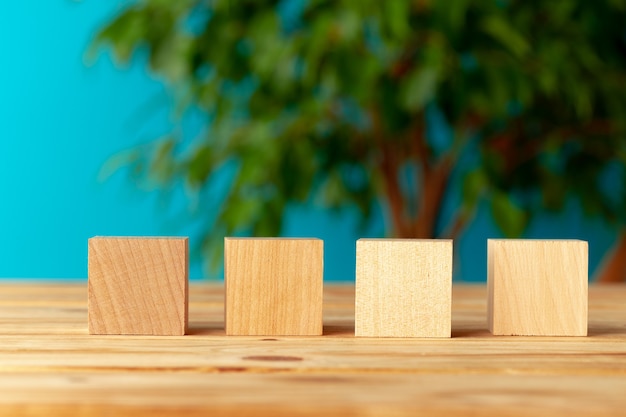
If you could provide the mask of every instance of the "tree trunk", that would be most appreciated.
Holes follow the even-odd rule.
[[[606,254],[596,276],[597,277],[596,281],[600,283],[617,283],[626,281],[626,230],[622,230],[611,251]]]
[[[390,219],[393,226],[392,236],[399,238],[413,238],[430,239],[438,237],[437,224],[440,214],[442,203],[449,185],[450,177],[455,160],[455,154],[453,149],[438,158],[436,162],[432,161],[433,157],[425,139],[425,128],[422,115],[416,118],[415,122],[407,132],[405,140],[399,144],[394,141],[386,140],[381,127],[380,112],[373,109],[372,114],[375,141],[379,145],[381,154],[379,169],[383,179],[384,195],[388,206]],[[399,176],[399,171],[403,163],[408,161],[415,162],[421,171],[416,177],[420,194],[416,213],[410,213],[407,206],[413,196],[405,194],[402,189]],[[465,225],[466,218],[459,217],[454,231],[458,231]]]
[[[384,162],[382,170],[384,178],[386,200],[389,207],[391,220],[394,227],[392,235],[398,238],[412,238],[431,239],[437,237],[436,223],[440,213],[441,207],[448,185],[451,169],[448,161],[443,161],[434,168],[425,173],[421,187],[421,192],[418,211],[415,216],[411,216],[407,213],[405,205],[407,198],[402,194],[397,173],[400,166]]]
[[[415,238],[435,238],[437,234],[436,226],[440,215],[442,203],[448,188],[451,170],[451,164],[449,158],[444,157],[439,163],[430,169],[425,171],[423,176],[422,193],[420,201],[420,206],[417,215],[413,220],[412,230]]]

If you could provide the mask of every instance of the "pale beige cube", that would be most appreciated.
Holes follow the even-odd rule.
[[[548,336],[586,336],[588,317],[588,243],[580,240],[535,240],[513,239],[489,239],[488,244],[488,329],[495,335]]]
[[[318,239],[292,238],[225,238],[225,329],[227,335],[256,335],[267,336],[304,335],[323,335],[322,312],[323,280],[323,241]]]
[[[361,239],[357,241],[355,319],[355,335],[365,337],[438,337],[443,338],[451,336],[451,304],[453,249],[452,240],[436,239]]]
[[[90,334],[109,335],[185,335],[188,323],[188,238],[150,237],[95,237],[88,240],[88,325]]]

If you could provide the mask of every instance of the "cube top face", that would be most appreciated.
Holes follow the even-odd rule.
[[[355,335],[363,337],[451,337],[451,329],[452,255],[453,251],[452,240],[436,239],[359,239],[357,243],[356,295],[355,306]]]
[[[90,334],[129,335],[184,335],[187,329],[188,317],[188,238],[134,237],[95,237],[88,240],[88,260],[89,268],[88,291],[88,321]]]
[[[488,239],[488,319],[490,331],[495,335],[556,336],[587,336],[588,296],[588,243],[580,240],[554,240]]]
[[[323,241],[318,239],[256,238],[225,238],[225,289],[226,293],[225,314],[226,335],[258,335],[262,336],[309,335],[322,335],[323,259]]]

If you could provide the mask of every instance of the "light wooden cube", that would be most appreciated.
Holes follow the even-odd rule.
[[[118,237],[95,237],[88,240],[88,260],[89,268],[88,291],[88,321],[90,334],[115,335],[182,335],[186,333],[188,322],[188,238]]]
[[[489,330],[495,335],[556,336],[586,336],[588,316],[588,242],[577,240],[532,240],[510,239],[489,239],[488,244],[488,318]]]
[[[321,335],[323,331],[322,324],[323,268],[323,241],[318,239],[256,238],[225,238],[225,285],[226,289],[225,316],[225,329],[227,335],[256,335],[271,336],[294,335]]]
[[[391,239],[359,239],[357,243],[355,318],[355,335],[369,337],[451,337],[452,248],[452,240]]]

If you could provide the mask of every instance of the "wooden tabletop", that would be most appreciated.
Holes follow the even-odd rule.
[[[111,336],[91,336],[87,334],[86,284],[26,283],[0,284],[0,416],[42,415],[181,416],[261,415],[274,416],[380,415],[387,416],[491,415],[574,416],[591,414],[626,415],[626,286],[590,287],[589,338],[493,337],[486,330],[486,287],[454,286],[453,297],[453,339],[354,339],[354,286],[325,286],[324,337],[225,337],[223,330],[223,288],[219,285],[192,285],[190,301],[190,334],[183,337]]]

